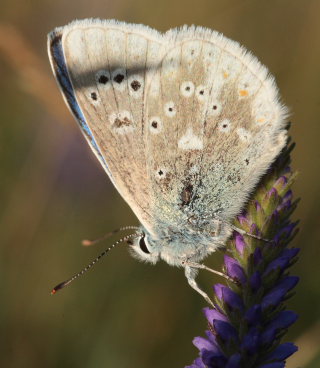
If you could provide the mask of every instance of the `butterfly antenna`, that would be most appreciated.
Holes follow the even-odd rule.
[[[130,239],[137,236],[137,232],[129,235],[122,238],[117,241],[104,251],[90,263],[83,269],[69,279],[59,284],[52,289],[51,294],[52,295],[57,294],[55,293],[68,285],[76,279],[81,276],[85,273],[91,268],[104,256],[112,249],[117,245]]]
[[[108,238],[117,233],[121,231],[132,230],[137,230],[140,228],[136,226],[125,226],[127,227],[122,227],[107,233],[101,237],[98,238],[94,240],[89,240],[85,239],[81,242],[83,246],[91,246]]]

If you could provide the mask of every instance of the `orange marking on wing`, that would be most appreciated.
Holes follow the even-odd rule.
[[[245,97],[243,96],[248,96],[248,91],[246,90],[240,90],[239,92],[240,96]]]

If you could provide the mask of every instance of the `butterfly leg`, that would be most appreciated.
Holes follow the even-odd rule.
[[[213,303],[207,294],[202,290],[200,288],[195,280],[195,278],[197,274],[197,269],[189,267],[188,265],[185,265],[185,275],[190,286],[202,296],[207,302],[207,303],[213,307],[214,307],[214,304]]]
[[[246,235],[252,238],[266,242],[273,242],[269,239],[266,239],[261,237],[257,235],[252,234],[247,232],[246,231],[235,226],[230,224],[230,227],[235,231],[242,235]]]
[[[182,264],[187,267],[198,269],[201,269],[206,270],[210,272],[220,276],[224,278],[229,281],[233,281],[231,278],[222,272],[214,270],[206,266],[206,265],[194,262],[187,261],[183,261]]]
[[[244,230],[239,228],[234,225],[223,219],[218,216],[214,215],[214,219],[219,223],[227,223],[230,228],[231,229],[239,233],[239,234],[248,236],[255,239],[267,242],[271,242],[271,240],[260,237],[260,236],[249,233]]]

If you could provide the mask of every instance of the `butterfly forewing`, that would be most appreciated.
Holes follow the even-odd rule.
[[[71,82],[77,102],[85,118],[87,124],[107,165],[107,172],[120,193],[127,201],[143,224],[152,232],[151,223],[152,214],[149,208],[151,192],[147,181],[145,141],[143,137],[144,123],[144,99],[148,73],[152,74],[158,63],[161,37],[154,32],[149,35],[147,27],[140,27],[138,33],[120,26],[114,22],[107,23],[103,22],[76,22],[75,24],[58,30],[51,37],[51,39],[62,33],[62,47],[69,78]],[[62,93],[67,93],[62,85]],[[141,34],[141,28],[146,34]],[[139,188],[137,192],[137,183]]]

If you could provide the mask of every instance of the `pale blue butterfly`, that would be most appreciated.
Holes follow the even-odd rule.
[[[209,297],[197,285],[195,279],[197,268],[207,268],[199,262],[226,243],[234,228],[230,223],[240,212],[258,181],[286,144],[286,124],[287,110],[279,101],[278,91],[273,78],[258,60],[237,43],[214,31],[199,27],[184,27],[161,34],[149,27],[108,20],[81,20],[55,30],[49,34],[48,47],[51,65],[65,100],[76,119],[90,146],[117,189],[133,210],[142,225],[133,234],[123,239],[132,239],[130,250],[138,258],[155,264],[161,258],[171,265],[183,267],[190,285],[211,303]],[[59,285],[56,290],[66,285],[70,280]]]

